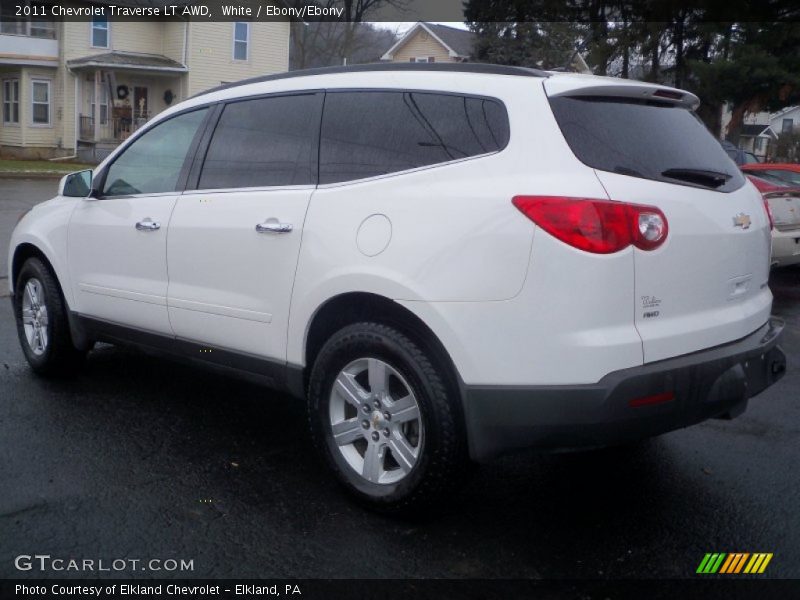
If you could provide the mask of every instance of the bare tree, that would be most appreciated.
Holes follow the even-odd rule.
[[[346,33],[344,22],[293,23],[292,40],[290,55],[290,68],[295,69],[339,65],[343,64],[342,49]],[[396,36],[392,31],[377,27],[369,23],[358,23],[354,28],[347,64],[375,62],[396,42]]]
[[[392,7],[402,12],[410,0],[317,0],[317,4],[324,8],[341,8],[343,12],[341,19],[335,20],[292,23],[292,56],[290,60],[291,68],[296,69],[347,63],[368,62],[378,60],[383,52],[376,54],[377,49],[385,45],[384,52],[394,42],[392,33],[364,23],[381,8]]]

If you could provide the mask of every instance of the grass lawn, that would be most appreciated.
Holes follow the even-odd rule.
[[[0,174],[7,172],[40,172],[67,173],[87,169],[93,169],[95,165],[79,163],[59,161],[55,162],[44,160],[0,160]]]

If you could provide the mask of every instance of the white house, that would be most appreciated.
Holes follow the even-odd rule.
[[[769,120],[770,127],[779,135],[800,130],[800,106],[790,106],[770,115]]]

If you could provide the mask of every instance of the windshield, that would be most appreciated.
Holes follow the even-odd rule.
[[[584,164],[597,169],[637,177],[728,192],[741,188],[745,180],[739,169],[694,113],[684,108],[664,103],[605,97],[558,97],[550,99],[555,117],[571,149]]]

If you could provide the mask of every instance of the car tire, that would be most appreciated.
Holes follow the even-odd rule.
[[[469,462],[462,416],[455,395],[448,391],[444,371],[420,345],[393,327],[381,323],[363,322],[343,327],[324,344],[314,363],[309,380],[308,406],[310,427],[315,444],[346,489],[358,500],[370,507],[393,515],[416,516],[437,511],[455,488],[463,484],[468,473]]]
[[[86,353],[75,348],[72,341],[67,313],[67,309],[59,283],[49,268],[39,258],[30,258],[23,264],[15,285],[14,310],[18,334],[23,352],[31,367],[37,374],[48,377],[57,377],[73,375],[79,369],[85,359]]]

